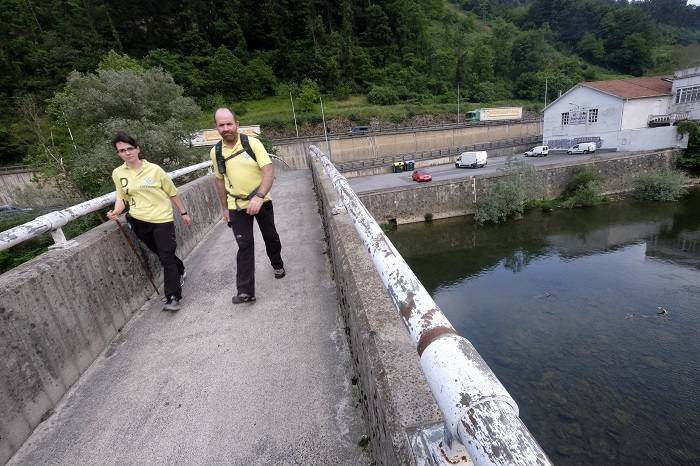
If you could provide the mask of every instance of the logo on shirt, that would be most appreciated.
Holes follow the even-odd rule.
[[[154,184],[154,180],[150,177],[146,176],[148,177],[144,177],[143,182],[144,185],[147,186],[153,186]]]

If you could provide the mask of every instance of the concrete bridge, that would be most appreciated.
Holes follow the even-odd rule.
[[[0,276],[0,443],[0,465],[107,465],[150,464],[315,465],[550,464],[546,457],[517,416],[517,406],[468,342],[455,334],[434,303],[420,314],[424,293],[394,267],[378,272],[368,251],[387,255],[383,242],[363,243],[353,215],[358,202],[344,200],[348,192],[315,163],[309,169],[281,172],[272,191],[288,277],[275,281],[260,236],[256,237],[257,303],[233,306],[236,242],[220,220],[220,210],[210,175],[181,187],[181,194],[195,223],[188,228],[178,223],[177,232],[188,275],[181,312],[165,313],[134,253],[113,223],[104,224],[79,237],[76,246],[53,250]],[[441,363],[436,346],[449,350],[451,344],[458,350]],[[386,284],[393,279],[403,283],[401,291]],[[452,380],[464,380],[469,387],[451,387]],[[150,269],[159,270],[155,258],[150,255]]]

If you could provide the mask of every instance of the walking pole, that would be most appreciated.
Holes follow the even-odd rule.
[[[159,295],[158,289],[153,280],[151,272],[144,260],[142,256],[136,249],[131,239],[124,229],[124,228],[119,219],[115,219],[116,222],[122,234],[123,234],[132,250],[138,258],[146,274],[156,293]]]

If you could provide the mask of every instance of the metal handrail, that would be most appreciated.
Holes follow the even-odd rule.
[[[55,244],[51,247],[66,247],[76,243],[67,241],[61,227],[73,220],[107,206],[116,200],[115,191],[59,211],[55,211],[38,217],[31,221],[0,233],[0,251],[7,249],[22,242],[47,232],[50,232]],[[168,176],[173,179],[198,170],[211,167],[211,161],[201,163],[169,172]]]
[[[340,199],[353,221],[355,227],[372,257],[375,266],[409,332],[419,354],[422,368],[432,392],[444,416],[447,451],[443,453],[454,458],[452,439],[458,439],[468,451],[475,465],[529,465],[551,465],[550,460],[520,419],[518,406],[470,342],[459,335],[362,203],[344,176],[340,174],[325,154],[315,146],[310,146],[310,155],[320,162],[329,176]]]

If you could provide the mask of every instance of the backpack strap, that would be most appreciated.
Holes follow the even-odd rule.
[[[249,138],[247,134],[240,133],[239,136],[241,140],[242,145],[244,149],[253,160],[257,162],[257,160],[256,155],[251,146],[249,142]]]
[[[227,161],[245,152],[257,163],[257,158],[250,144],[248,136],[240,132],[239,136],[243,149],[236,152],[225,158],[222,153],[222,139],[215,146],[215,158],[220,175],[225,175],[226,171],[226,161]]]
[[[215,146],[215,157],[218,169],[220,174],[225,176],[226,170],[226,161],[227,161],[245,152],[257,163],[257,159],[255,153],[250,145],[248,136],[242,133],[239,136],[243,149],[235,152],[228,157],[224,157],[222,151],[222,141],[220,140]],[[260,186],[258,186],[246,196],[239,196],[232,194],[226,190],[227,195],[235,199],[235,204],[238,210],[242,210],[238,205],[238,200],[250,200],[257,192]]]

